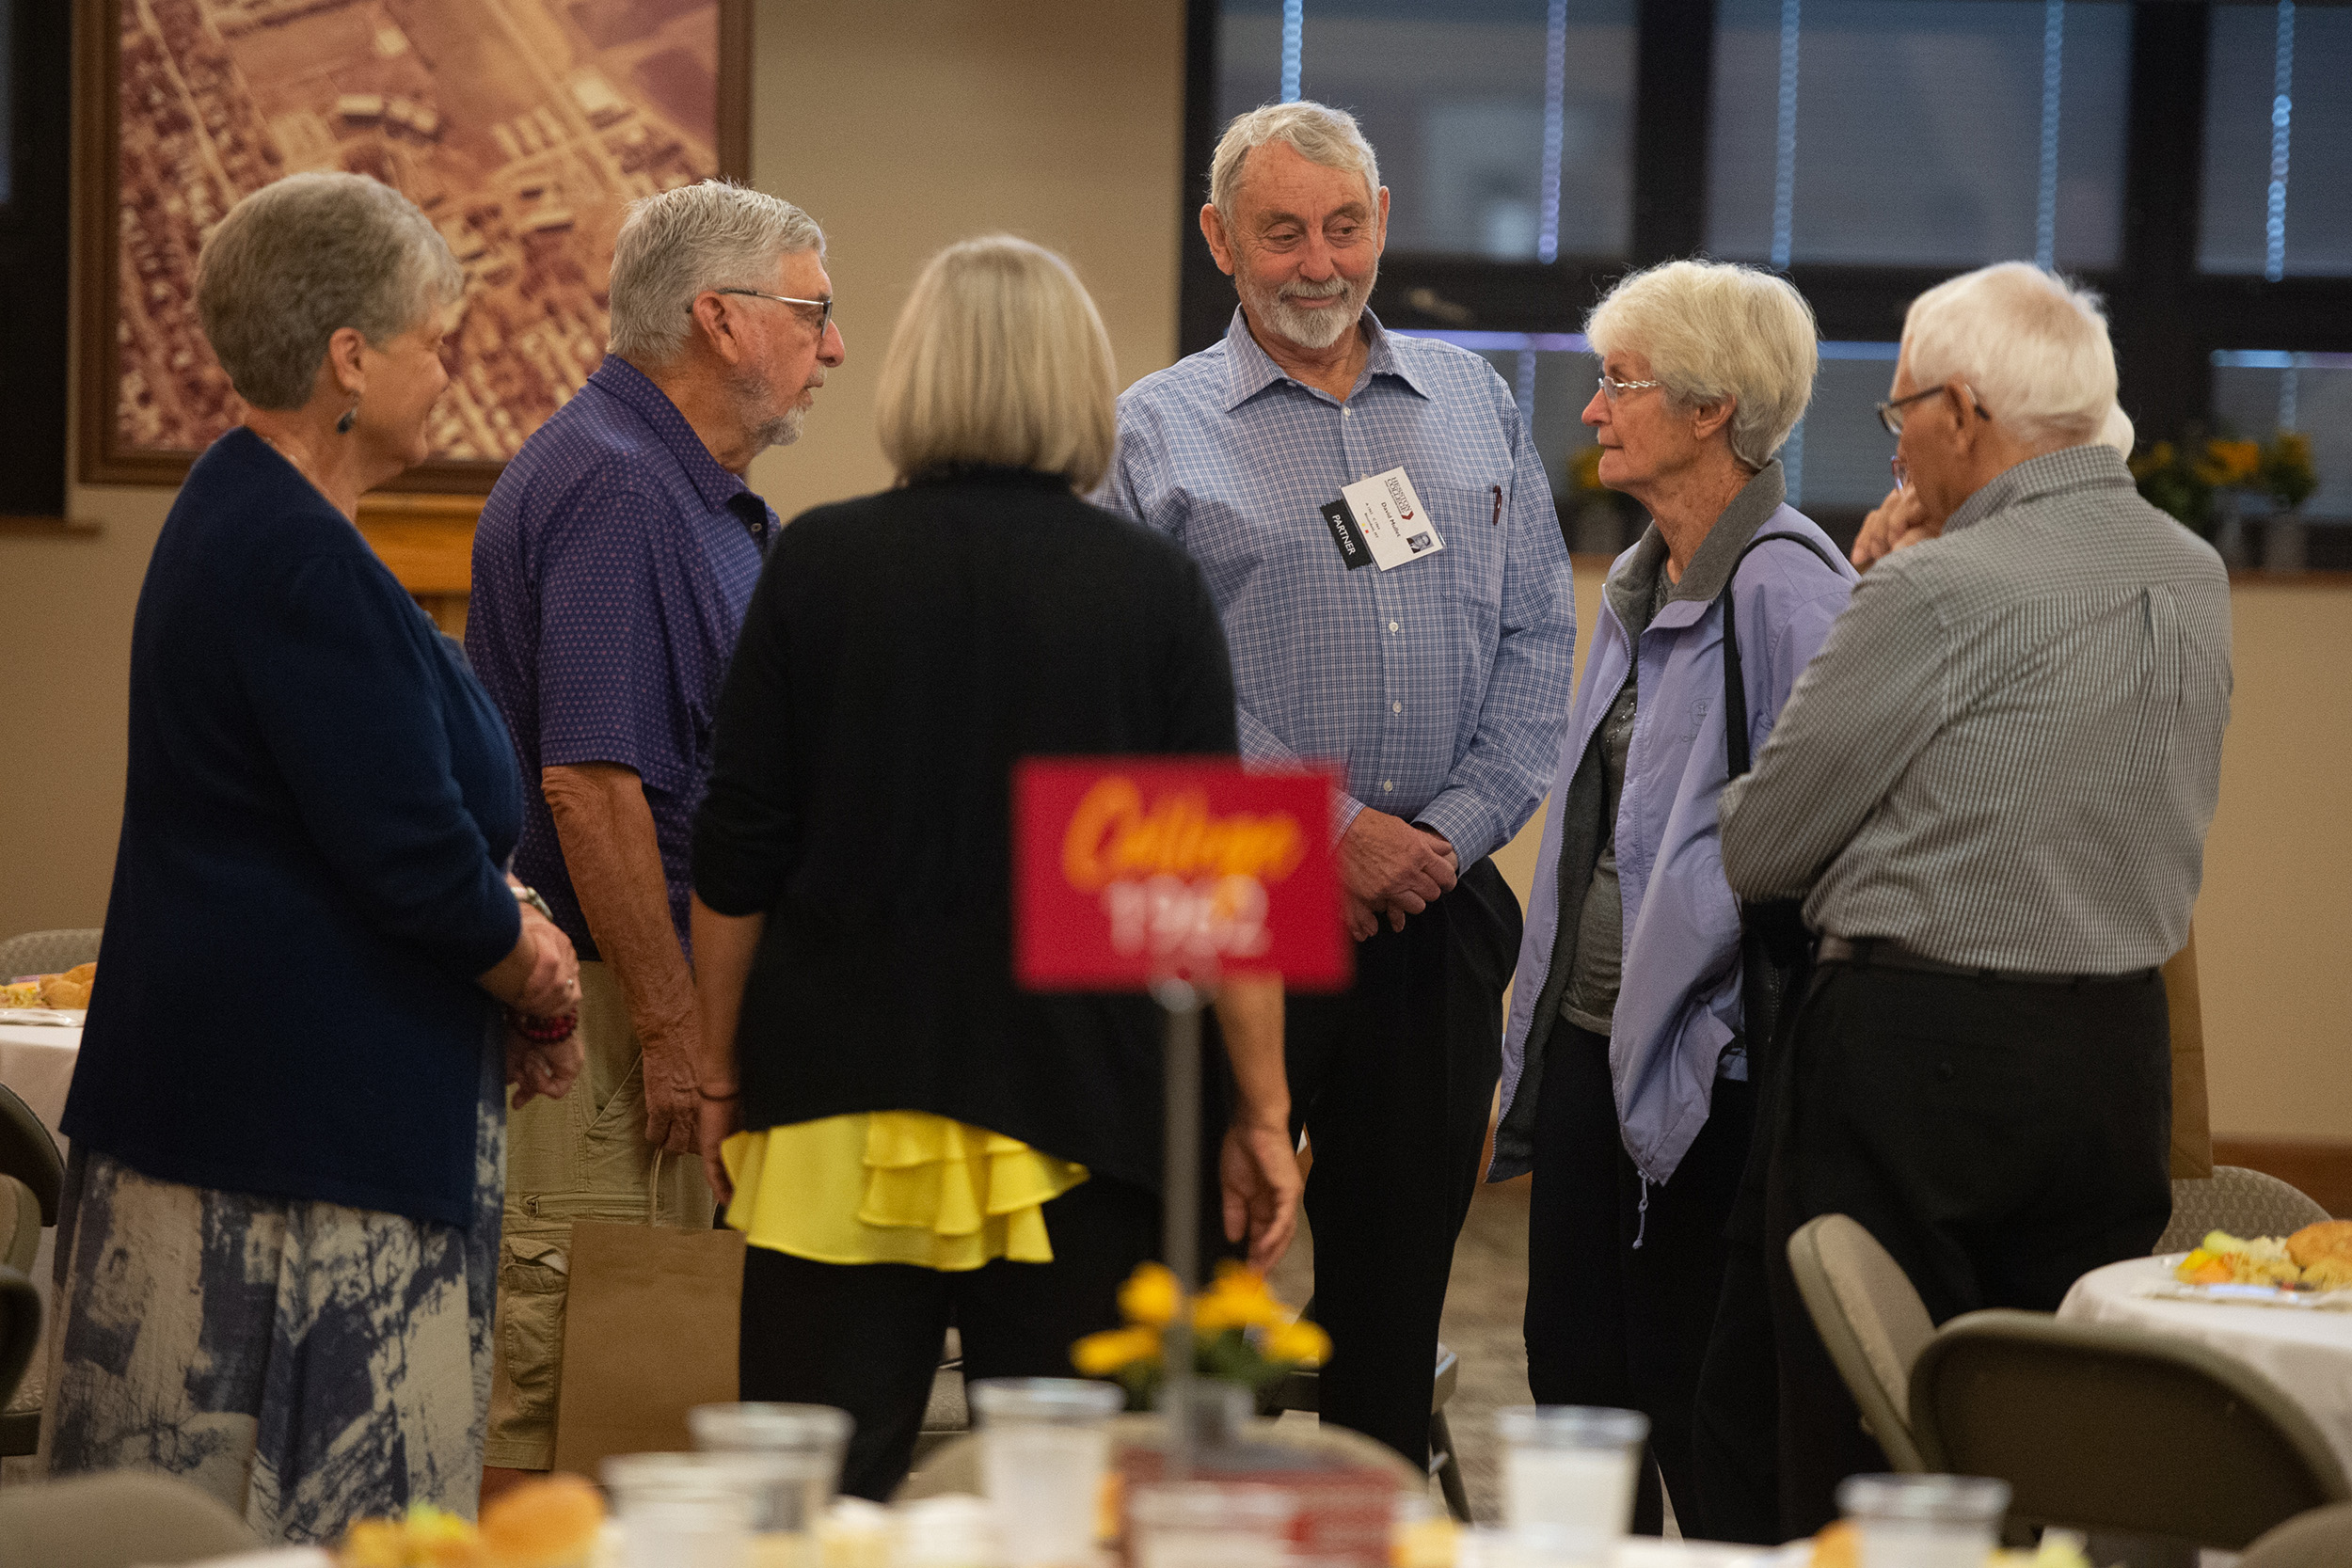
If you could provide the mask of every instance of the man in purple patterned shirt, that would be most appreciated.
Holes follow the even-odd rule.
[[[577,1093],[520,1110],[510,1120],[496,1376],[485,1457],[492,1490],[518,1472],[550,1467],[571,1223],[585,1218],[707,1227],[713,1207],[695,1150],[698,1091],[691,1064],[698,1022],[689,959],[689,830],[707,775],[712,710],[777,517],[740,477],[758,451],[796,439],[815,389],[844,358],[818,225],[789,202],[713,181],[637,202],[614,242],[609,355],[580,393],[526,442],[486,501],[476,535],[467,646],[476,672],[502,711],[530,778],[516,874],[541,893],[582,958],[580,1027],[588,1059]]]

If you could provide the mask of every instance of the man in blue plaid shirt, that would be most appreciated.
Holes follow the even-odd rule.
[[[1454,1245],[1475,1184],[1498,1066],[1502,999],[1520,936],[1520,908],[1488,858],[1538,807],[1570,705],[1574,613],[1570,572],[1545,471],[1507,387],[1481,358],[1447,344],[1387,333],[1368,309],[1390,208],[1373,150],[1348,114],[1295,102],[1238,117],[1217,147],[1200,225],[1220,267],[1234,277],[1241,305],[1223,341],[1138,383],[1120,400],[1120,458],[1099,499],[1181,542],[1205,570],[1232,645],[1244,754],[1259,765],[1329,758],[1344,767],[1346,785],[1333,822],[1358,967],[1354,989],[1339,998],[1293,998],[1286,1020],[1294,1123],[1308,1130],[1315,1156],[1305,1200],[1315,1241],[1316,1314],[1335,1342],[1320,1392],[1322,1415],[1425,1461],[1437,1335]],[[1343,487],[1377,478],[1395,501],[1387,534],[1363,491],[1335,518]]]

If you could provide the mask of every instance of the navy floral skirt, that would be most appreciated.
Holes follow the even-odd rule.
[[[321,1201],[287,1200],[152,1180],[110,1157],[76,1148],[70,1164],[57,1251],[60,1331],[53,1336],[42,1447],[52,1475],[140,1467],[180,1475],[219,1497],[268,1543],[331,1543],[350,1521],[430,1503],[471,1518],[477,1506],[490,1382],[505,1128],[502,1049],[486,1049],[478,1121],[474,1223],[464,1228]]]

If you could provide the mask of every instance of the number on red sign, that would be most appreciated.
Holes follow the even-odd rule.
[[[1147,953],[1156,958],[1246,958],[1263,955],[1270,944],[1264,923],[1268,908],[1265,888],[1256,877],[1230,876],[1189,882],[1163,874],[1142,881],[1120,880],[1104,887],[1102,897],[1115,951],[1127,958]]]

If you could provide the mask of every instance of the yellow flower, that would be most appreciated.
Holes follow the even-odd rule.
[[[392,1519],[376,1518],[356,1521],[348,1528],[340,1555],[341,1560],[350,1568],[404,1568],[405,1554],[405,1537],[402,1522]]]
[[[1182,1296],[1173,1271],[1155,1261],[1140,1264],[1119,1291],[1119,1306],[1129,1323],[1161,1328],[1172,1322]]]
[[[1327,1335],[1317,1323],[1303,1319],[1274,1326],[1266,1332],[1261,1349],[1266,1359],[1317,1368],[1327,1360],[1332,1346]]]
[[[1204,1338],[1229,1328],[1269,1327],[1281,1323],[1287,1315],[1281,1304],[1270,1294],[1262,1276],[1231,1260],[1220,1263],[1216,1281],[1194,1306],[1194,1328]]]
[[[1162,1346],[1158,1330],[1141,1325],[1098,1332],[1083,1338],[1072,1347],[1072,1360],[1077,1370],[1089,1377],[1107,1377],[1137,1363],[1157,1358]]]
[[[1597,492],[1605,489],[1597,473],[1602,457],[1602,450],[1597,446],[1582,448],[1570,461],[1569,467],[1572,487],[1577,492]]]
[[[2257,475],[2261,466],[2261,451],[2259,443],[2252,441],[2234,441],[2216,439],[2207,442],[2203,458],[2197,466],[2197,476],[2217,487],[2242,483]]]

